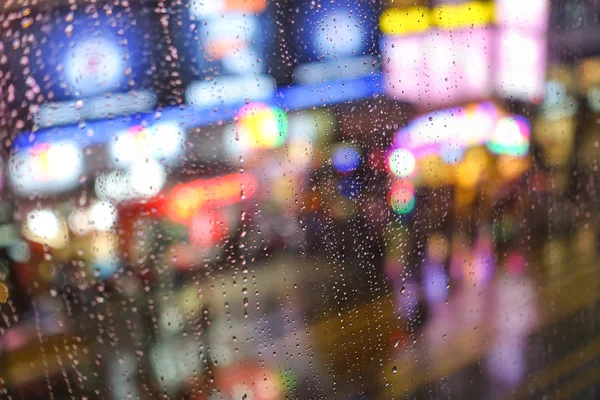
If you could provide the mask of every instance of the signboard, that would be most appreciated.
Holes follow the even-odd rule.
[[[82,9],[77,11],[61,8],[37,14],[30,14],[14,21],[23,22],[15,28],[14,38],[23,37],[22,44],[4,43],[5,54],[9,60],[19,60],[8,64],[17,101],[27,101],[31,119],[42,126],[61,125],[79,122],[83,118],[101,118],[106,107],[111,109],[105,113],[115,115],[148,110],[155,105],[156,97],[151,90],[153,82],[148,72],[153,64],[153,57],[155,49],[152,32],[154,14],[152,9],[142,6],[132,11],[114,6],[101,8],[94,12]],[[127,108],[110,107],[112,94],[128,92],[138,90],[140,100],[134,96],[130,97]],[[85,106],[87,100],[94,100],[94,106],[80,112]]]
[[[299,63],[293,72],[295,83],[318,83],[324,81],[347,79],[354,79],[377,72],[378,68],[377,45],[377,21],[379,9],[375,1],[370,3],[357,0],[335,0],[324,2],[316,2],[308,3],[298,0],[291,9],[298,11],[289,17],[295,22],[290,31],[290,38],[294,46],[294,51]]]
[[[441,3],[432,7],[389,8],[382,13],[379,24],[382,35],[380,43],[383,58],[389,62],[383,63],[385,91],[390,97],[426,106],[441,106],[482,99],[494,94],[504,97],[536,102],[543,97],[544,91],[546,48],[545,32],[548,15],[548,0],[535,0],[521,7],[521,3],[511,0]]]
[[[123,168],[132,166],[137,163],[141,162],[145,163],[150,159],[163,164],[169,164],[176,161],[177,157],[183,150],[183,146],[185,139],[185,131],[175,121],[165,122],[156,123],[148,126],[136,125],[125,131],[119,132],[109,144],[108,149],[111,159],[114,166]]]
[[[14,155],[9,162],[9,178],[13,188],[19,194],[25,196],[33,194],[45,195],[73,188],[78,184],[80,176],[84,170],[83,152],[76,142],[67,140],[50,143],[43,143]]]
[[[185,98],[186,102],[193,105],[210,107],[221,104],[242,103],[247,99],[256,100],[265,100],[273,95],[275,88],[275,81],[269,74],[268,60],[271,56],[271,43],[275,43],[275,32],[271,27],[274,21],[267,6],[267,0],[257,0],[237,1],[233,0],[207,1],[192,0],[174,14],[180,18],[180,23],[170,24],[178,49],[177,57],[184,86],[186,86]]]
[[[386,36],[382,39],[381,46],[386,58],[394,61],[384,64],[384,82],[388,94],[398,100],[438,105],[487,97],[491,91],[492,61],[488,47],[493,33],[483,27],[460,32],[440,31],[428,31],[423,34],[409,37],[393,36]]]

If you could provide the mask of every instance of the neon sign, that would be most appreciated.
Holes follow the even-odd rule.
[[[71,87],[77,92],[85,96],[93,95],[118,89],[126,77],[125,71],[126,67],[126,53],[115,43],[105,37],[94,37],[85,40],[77,44],[72,50],[68,52],[65,58],[65,71],[66,77]]]
[[[317,84],[325,81],[356,78],[369,75],[376,71],[377,59],[373,54],[376,46],[376,37],[373,33],[377,26],[378,9],[376,5],[360,1],[335,0],[309,5],[305,2],[300,0],[295,0],[292,7],[299,11],[292,17],[296,21],[292,40],[298,52],[299,65],[294,68],[293,76],[296,82],[307,84]]]
[[[83,171],[83,153],[75,141],[62,141],[53,143],[42,143],[26,151],[15,154],[9,163],[9,176],[12,184],[16,191],[24,195],[34,193],[45,194],[54,193],[58,191],[68,189],[77,185],[79,178]]]
[[[458,4],[446,4],[435,7],[390,8],[383,12],[379,21],[380,30],[383,34],[380,43],[381,51],[388,62],[383,63],[385,91],[390,96],[396,99],[429,105],[438,105],[480,100],[496,92],[504,97],[511,97],[536,102],[543,97],[546,59],[546,43],[545,32],[548,16],[548,0],[535,0],[524,2],[516,0],[497,0],[493,1],[471,1]]]
[[[451,144],[458,147],[467,147],[481,143],[488,138],[498,119],[499,111],[493,103],[489,102],[468,105],[464,107],[456,107],[433,112],[417,118],[406,127],[399,130],[395,138],[396,147],[406,148],[417,154],[432,152],[438,152],[441,148]]]
[[[167,164],[173,162],[182,151],[185,137],[185,132],[177,123],[171,122],[162,122],[145,127],[140,125],[134,126],[123,132],[116,135],[109,145],[109,152],[111,156],[113,164],[118,167],[127,167],[139,161],[144,161],[150,158],[156,161]]]
[[[267,4],[267,0],[195,0],[190,2],[190,12],[195,16],[199,18],[203,18],[211,16],[218,16],[218,14],[235,12],[240,13],[259,13],[265,11]]]
[[[405,180],[397,180],[393,182],[388,195],[388,203],[394,212],[400,215],[408,214],[414,210],[416,202],[415,193],[415,188],[412,182]]]
[[[274,34],[271,34],[273,19],[269,18],[268,0],[193,0],[183,11],[188,20],[178,26],[174,26],[175,35],[180,43],[181,59],[185,59],[182,77],[187,87],[185,98],[188,104],[211,107],[223,103],[243,104],[247,100],[259,101],[270,97],[274,90],[274,82],[267,70],[267,61]]]
[[[220,207],[234,204],[253,197],[256,193],[258,183],[255,177],[249,173],[235,173],[210,179],[201,179],[187,183],[175,186],[167,198],[166,214],[172,221],[188,224],[194,216],[196,216],[200,210],[209,208]]]
[[[528,122],[524,117],[518,116],[509,116],[500,119],[497,124],[487,144],[491,152],[498,154],[505,154],[515,156],[521,156],[526,155],[529,149],[530,127]]]
[[[284,144],[287,138],[288,132],[288,119],[286,113],[280,108],[271,106],[261,103],[250,103],[243,107],[237,114],[237,121],[235,125],[231,125],[224,136],[226,151],[231,156],[239,156],[252,151],[277,148]]]
[[[415,119],[407,126],[399,130],[395,137],[394,145],[389,151],[387,157],[388,167],[393,176],[400,178],[408,178],[416,172],[416,159],[433,154],[439,155],[450,164],[457,162],[465,148],[485,144],[492,153],[520,157],[528,154],[530,137],[530,125],[526,118],[516,115],[505,115],[491,102],[471,104],[465,107],[458,107],[442,110],[427,114]]]
[[[486,2],[473,1],[460,4],[451,4],[441,5],[432,9],[425,7],[412,7],[407,9],[391,8],[383,12],[380,18],[379,24],[381,32],[387,35],[404,35],[410,33],[417,33],[426,31],[433,27],[444,29],[470,28],[487,25],[493,22],[494,18],[494,3],[490,1]]]

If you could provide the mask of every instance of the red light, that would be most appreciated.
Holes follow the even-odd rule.
[[[168,197],[167,204],[167,216],[172,220],[179,223],[188,224],[190,221],[201,209],[231,205],[252,197],[256,194],[257,182],[255,177],[247,173],[242,174],[236,173],[227,175],[215,178],[198,180],[175,186]]]

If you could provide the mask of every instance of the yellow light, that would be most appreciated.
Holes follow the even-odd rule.
[[[455,167],[444,163],[438,155],[429,155],[420,159],[418,163],[421,176],[425,185],[433,187],[439,187],[445,185],[450,185],[455,183],[456,175]]]
[[[432,9],[425,7],[413,7],[405,9],[395,8],[390,8],[384,11],[380,18],[380,29],[382,33],[389,35],[401,35],[424,32],[433,27],[444,29],[468,28],[486,25],[493,23],[495,12],[494,3],[490,1],[484,2],[476,1],[472,1],[461,4],[451,4],[439,6]]]
[[[432,10],[430,18],[435,25],[443,29],[452,29],[479,26],[490,24],[494,18],[494,4],[491,2],[469,2],[456,5],[445,5],[436,7]]]
[[[528,158],[520,157],[516,157],[508,155],[499,155],[497,162],[497,170],[499,175],[503,178],[507,180],[515,179],[520,176],[529,168],[530,164]]]
[[[42,261],[38,266],[38,273],[41,278],[45,281],[50,283],[56,274],[56,270],[53,263],[48,261]]]
[[[573,117],[569,117],[551,121],[543,119],[538,120],[535,126],[534,133],[535,138],[542,149],[542,158],[546,164],[554,166],[564,166],[570,161],[575,141],[575,121]]]
[[[259,103],[250,103],[242,108],[238,113],[237,132],[238,137],[251,149],[275,148],[280,146],[285,142],[287,134],[288,123],[286,114],[282,109],[275,107],[271,107],[265,104]]]
[[[426,31],[430,28],[430,19],[429,10],[425,7],[414,7],[406,9],[391,8],[383,12],[380,18],[380,29],[382,33],[390,35],[401,35],[409,33],[414,33]]]
[[[464,188],[472,188],[476,186],[479,181],[483,176],[488,164],[488,157],[486,152],[481,148],[476,148],[468,151],[463,160],[458,165],[456,169],[457,175],[457,181],[458,185]]]
[[[91,259],[94,261],[100,261],[104,260],[108,258],[113,258],[117,257],[118,252],[119,248],[119,239],[117,235],[113,232],[99,232],[92,235],[91,246]]]
[[[285,176],[281,176],[275,180],[272,193],[274,194],[273,198],[280,207],[283,207],[287,205],[291,205],[295,199],[295,194],[298,193],[295,182],[291,179]]]

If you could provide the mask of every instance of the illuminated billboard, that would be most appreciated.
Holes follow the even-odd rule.
[[[133,126],[126,130],[117,133],[109,143],[108,150],[112,164],[116,167],[126,168],[141,162],[146,163],[151,159],[162,164],[172,164],[182,152],[185,139],[185,131],[175,122],[160,121],[156,123],[148,126],[138,125]]]
[[[56,9],[49,12],[33,13],[29,11],[15,22],[21,21],[20,25],[13,27],[21,39],[5,44],[3,48],[10,60],[20,60],[3,67],[11,69],[16,101],[26,101],[28,115],[36,125],[42,127],[75,123],[85,119],[92,119],[150,110],[155,105],[157,98],[153,91],[153,83],[149,72],[154,63],[155,41],[152,30],[154,14],[151,9],[143,6],[132,11],[122,7],[88,8],[75,11],[68,9]],[[121,99],[115,101],[127,107],[113,107],[112,95],[121,94]]]
[[[395,61],[384,64],[384,82],[388,94],[399,100],[437,105],[453,103],[458,100],[465,101],[487,97],[491,92],[492,59],[488,48],[493,33],[483,27],[470,30],[457,32],[443,31],[428,31],[422,34],[410,37],[394,36],[385,36],[381,42],[382,50],[389,59]]]
[[[200,179],[190,182],[177,185],[171,190],[166,199],[166,214],[173,221],[185,224],[191,223],[192,218],[198,214],[201,210],[205,210],[223,207],[238,203],[244,200],[252,198],[257,192],[258,182],[256,178],[253,174],[247,173],[242,174],[236,173],[226,175],[207,179]]]
[[[175,61],[180,71],[185,91],[184,95],[186,103],[196,106],[208,106],[243,103],[246,99],[257,100],[270,99],[275,89],[274,79],[270,76],[269,67],[275,35],[273,27],[275,20],[271,14],[266,0],[245,0],[193,1],[185,1],[173,14],[175,21],[170,26],[177,49]]]
[[[296,11],[289,17],[295,21],[290,32],[290,39],[293,45],[294,55],[298,62],[293,72],[295,83],[313,83],[344,79],[354,79],[377,72],[379,63],[377,55],[377,21],[379,8],[376,2],[369,3],[357,0],[337,0],[315,3],[309,3],[297,0],[291,8]]]
[[[464,149],[486,143],[493,153],[521,156],[527,153],[529,148],[530,124],[524,117],[506,114],[490,101],[445,109],[422,115],[397,132],[394,139],[394,147],[389,151],[388,159],[390,171],[395,175],[402,178],[408,177],[414,169],[415,162],[413,157],[407,156],[407,151],[417,158],[432,154],[443,155],[456,149]]]
[[[31,148],[26,151],[20,152],[12,156],[8,164],[9,178],[14,191],[23,196],[34,194],[41,195],[51,194],[70,189],[78,185],[80,177],[84,170],[83,152],[76,142],[65,140],[52,143],[42,143]]]
[[[382,12],[379,22],[379,28],[382,34],[380,45],[382,56],[389,62],[383,63],[385,92],[392,98],[428,106],[441,106],[482,99],[494,95],[534,102],[538,101],[543,97],[544,89],[546,54],[546,27],[548,16],[548,0],[534,0],[525,3],[512,0],[486,1],[438,2],[430,7],[422,6],[405,8],[391,7]]]
[[[526,2],[515,0],[496,0],[496,19],[498,26],[498,31],[496,41],[496,64],[495,84],[497,93],[503,97],[513,97],[521,99],[538,101],[543,97],[545,89],[545,76],[547,48],[546,38],[549,15],[549,0],[531,0]]]

